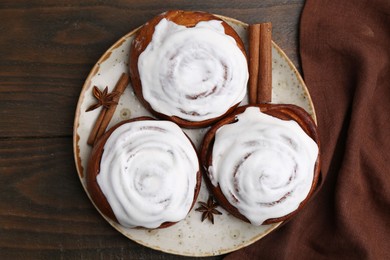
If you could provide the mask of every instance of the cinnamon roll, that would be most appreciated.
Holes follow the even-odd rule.
[[[126,227],[160,228],[169,226],[185,218],[194,204],[200,189],[201,175],[199,169],[199,161],[195,149],[190,140],[178,126],[172,122],[156,120],[145,117],[124,121],[113,127],[97,141],[92,151],[87,170],[87,188],[92,199],[99,210],[107,217]]]
[[[234,109],[242,100],[246,93],[248,77],[248,67],[244,44],[233,28],[219,18],[211,14],[201,12],[183,11],[170,11],[157,16],[143,26],[135,37],[131,45],[129,66],[132,85],[137,96],[144,106],[158,117],[162,117],[173,121],[183,127],[193,128],[206,126],[216,121]]]
[[[209,188],[223,207],[233,215],[254,225],[268,224],[287,220],[296,213],[309,199],[316,187],[318,181],[320,168],[319,147],[319,140],[315,123],[303,109],[293,105],[278,105],[262,104],[258,105],[239,107],[236,111],[216,124],[209,130],[204,139],[201,150],[201,161],[206,171],[205,177]]]

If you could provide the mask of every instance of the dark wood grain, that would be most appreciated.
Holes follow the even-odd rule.
[[[78,179],[74,164],[72,148],[72,136],[74,115],[78,98],[82,85],[93,65],[105,51],[122,36],[159,13],[171,9],[201,10],[232,17],[248,23],[273,22],[273,39],[286,53],[299,69],[298,46],[298,24],[304,1],[267,0],[263,1],[244,0],[212,1],[191,1],[175,0],[171,1],[141,0],[104,1],[92,0],[81,1],[11,0],[0,0],[0,185],[0,259],[107,259],[181,259],[182,257],[163,253],[138,245],[120,234],[102,219],[88,199]]]

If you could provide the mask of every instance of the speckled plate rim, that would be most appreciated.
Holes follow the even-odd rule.
[[[78,175],[82,185],[90,201],[107,222],[119,232],[133,241],[144,246],[167,253],[185,256],[192,256],[201,257],[221,255],[238,250],[250,245],[264,237],[279,227],[282,223],[282,222],[271,225],[270,228],[263,233],[235,247],[224,250],[196,255],[195,254],[179,252],[172,250],[152,246],[143,241],[130,238],[120,229],[118,224],[109,219],[101,213],[92,200],[83,181],[84,170],[81,164],[80,151],[78,144],[80,137],[77,132],[77,129],[80,123],[81,106],[83,102],[85,94],[90,84],[91,80],[97,73],[101,64],[110,57],[112,52],[124,43],[126,39],[134,35],[143,25],[129,32],[118,40],[101,56],[88,75],[83,85],[77,104],[73,128],[73,148],[74,158]],[[304,94],[307,98],[311,111],[311,116],[317,124],[317,120],[314,106],[310,95],[306,85],[302,77],[292,62],[281,48],[274,42],[272,42],[274,48],[285,60],[299,82],[303,88]],[[216,16],[230,23],[238,25],[246,30],[248,26],[248,24],[236,19],[216,14]]]

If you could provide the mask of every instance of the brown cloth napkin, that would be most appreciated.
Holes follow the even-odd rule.
[[[312,97],[316,109],[322,146],[322,173],[325,179],[321,188],[316,195],[295,218],[269,235],[248,247],[228,255],[225,259],[390,259],[390,0],[321,0],[307,0],[301,17],[300,40],[300,52],[302,61],[303,75]]]

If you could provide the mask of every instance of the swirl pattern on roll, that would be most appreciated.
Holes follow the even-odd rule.
[[[226,199],[244,216],[254,225],[261,225],[265,220],[284,216],[294,211],[307,196],[312,186],[315,165],[318,155],[318,147],[315,141],[309,137],[295,121],[286,121],[265,114],[255,107],[248,107],[243,114],[236,115],[237,122],[223,126],[217,130],[212,152],[212,164],[208,170],[209,178],[213,186],[219,186]]]
[[[156,228],[166,222],[176,222],[185,218],[192,206],[199,168],[197,155],[189,139],[177,125],[169,121],[143,120],[121,125],[110,135],[105,144],[100,166],[100,171],[97,177],[98,184],[111,207],[119,223],[126,227],[137,227]]]
[[[139,57],[138,68],[142,85],[142,95],[155,111],[170,116],[175,116],[190,121],[199,121],[206,120],[223,115],[231,107],[239,103],[245,96],[248,77],[247,60],[234,39],[224,33],[224,28],[220,21],[215,20],[199,22],[195,27],[188,28],[170,21],[164,18],[156,25],[151,42]]]

